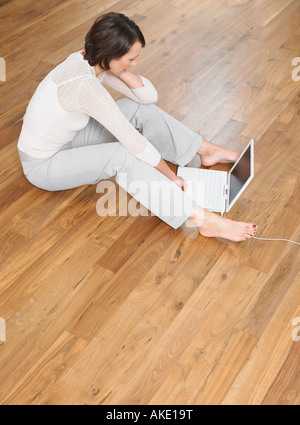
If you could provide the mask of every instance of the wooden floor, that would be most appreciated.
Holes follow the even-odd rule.
[[[294,81],[292,60],[300,55],[300,0],[86,0],[10,0],[0,0],[0,56],[6,60],[6,81],[0,82],[0,295],[0,317],[6,321],[6,341],[0,344],[0,404],[133,404],[137,405],[172,404],[192,405],[207,404],[300,404],[300,342],[291,336],[298,333],[293,318],[300,317],[300,246],[286,242],[252,240],[238,244],[201,237],[194,228],[171,229],[156,217],[110,216],[101,218],[95,211],[100,194],[93,185],[72,190],[52,193],[33,187],[23,175],[16,147],[26,107],[38,84],[54,66],[82,47],[84,37],[96,17],[104,11],[124,12],[139,24],[147,40],[136,71],[150,79],[159,91],[159,106],[212,142],[241,150],[251,137],[255,138],[255,178],[227,217],[259,224],[258,236],[300,240],[299,140],[300,128],[300,81]]]

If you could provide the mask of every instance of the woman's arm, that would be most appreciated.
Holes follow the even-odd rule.
[[[109,131],[124,145],[126,149],[138,158],[143,161],[150,164],[185,191],[185,182],[173,172],[162,158],[160,154],[154,146],[137,131],[134,127],[125,117],[121,112],[114,100],[101,84],[98,80],[90,79],[82,82],[80,88],[76,90],[77,96],[77,102],[80,110],[96,119],[100,123]]]
[[[174,182],[184,190],[186,190],[186,183],[182,178],[177,176],[169,167],[162,157],[160,161],[155,167],[155,168],[167,177],[172,181]],[[128,71],[126,71],[119,75],[119,79],[125,83],[130,89],[136,89],[140,88],[145,86],[144,85],[143,81],[139,76]]]
[[[103,73],[103,83],[116,90],[122,93],[126,96],[139,103],[144,104],[149,104],[157,102],[158,98],[158,94],[154,86],[149,80],[142,76],[136,75],[128,71],[124,72],[118,76],[115,75],[108,71]]]
[[[160,162],[161,156],[157,149],[144,137],[143,137],[127,119],[111,96],[98,80],[93,78],[89,78],[80,82],[80,86],[76,89],[76,97],[75,101],[79,110],[94,118],[108,130],[131,154],[155,167]]]
[[[186,183],[182,178],[177,176],[169,167],[162,157],[160,161],[155,167],[155,168],[163,174],[180,187],[185,191],[186,189]],[[128,71],[124,71],[119,77],[129,88],[133,89],[137,89],[144,86],[143,80],[137,75],[134,74]]]
[[[142,78],[139,76],[128,71],[124,71],[119,77],[113,76],[115,78],[119,78],[122,82],[126,84],[126,86],[132,90],[138,89],[144,87],[143,79],[147,85],[151,85],[150,92],[152,87],[155,92],[153,97],[157,97],[157,93],[155,89],[149,81],[146,82],[144,77]],[[165,161],[161,158],[159,163],[154,167],[159,171],[180,187],[185,191],[186,189],[186,182],[182,178],[177,176],[169,167]],[[110,73],[111,77],[113,75]],[[153,91],[152,94],[153,96]],[[153,102],[148,102],[151,103]]]
[[[139,75],[134,74],[128,71],[126,71],[121,74],[117,77],[122,81],[131,89],[136,89],[140,88],[144,86],[144,84],[142,80]]]
[[[160,161],[155,167],[155,168],[167,177],[172,181],[184,191],[188,190],[187,189],[187,184],[185,180],[181,177],[177,176],[169,167],[162,157]]]

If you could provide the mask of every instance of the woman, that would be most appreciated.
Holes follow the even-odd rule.
[[[198,164],[210,165],[226,160],[234,161],[239,156],[236,152],[211,144],[153,104],[157,101],[157,93],[151,82],[144,77],[133,74],[127,70],[135,66],[141,50],[145,45],[145,40],[138,26],[124,14],[108,13],[98,18],[86,36],[84,50],[71,55],[48,74],[38,87],[27,108],[18,144],[18,149],[25,176],[33,185],[48,191],[64,190],[88,184],[95,184],[116,175],[116,181],[147,208],[173,228],[178,228],[188,219],[198,226],[201,234],[208,237],[220,237],[235,241],[247,240],[256,234],[256,225],[249,223],[235,222],[200,208],[185,194],[186,182],[172,171],[163,159],[182,166],[198,159]],[[161,213],[157,200],[150,188],[153,181],[166,184],[170,192],[169,204],[184,207],[178,215],[172,207],[168,213]],[[136,194],[129,190],[130,183],[142,180],[151,193]],[[103,83],[128,96],[116,103],[102,84]],[[127,184],[119,177],[126,174]]]

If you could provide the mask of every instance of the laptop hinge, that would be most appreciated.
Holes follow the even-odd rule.
[[[229,188],[229,187],[226,183],[224,186],[223,192],[223,196],[226,200],[228,198]]]

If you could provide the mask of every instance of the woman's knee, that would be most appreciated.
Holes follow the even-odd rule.
[[[108,172],[112,174],[112,175],[116,175],[117,173],[126,171],[135,166],[135,162],[139,160],[132,154],[120,143],[118,148],[115,153],[115,154],[111,159],[107,167]]]
[[[140,104],[128,98],[124,98],[124,99],[119,100],[116,102],[119,108],[123,114],[124,114],[128,121],[131,121],[136,114],[139,109],[140,105]]]

